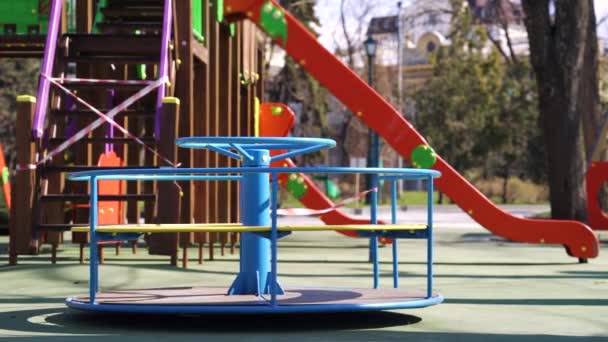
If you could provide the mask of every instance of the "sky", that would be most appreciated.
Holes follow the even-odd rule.
[[[322,25],[319,31],[321,34],[320,39],[321,43],[332,51],[335,49],[335,38],[341,36],[340,31],[340,0],[318,0],[315,9]],[[397,13],[397,0],[368,0],[364,3],[375,3],[372,12],[368,17],[367,22],[373,16],[393,15]],[[596,16],[598,19],[608,15],[608,0],[595,0],[595,6]],[[608,39],[608,19],[597,32],[601,38]],[[355,6],[352,10],[351,16],[356,17],[360,15],[361,8]],[[347,4],[349,3],[354,4],[361,3],[362,0],[347,0]],[[403,6],[407,6],[412,0],[403,0]],[[353,27],[357,24],[353,22],[349,24]]]

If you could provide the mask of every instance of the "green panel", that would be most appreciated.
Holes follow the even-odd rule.
[[[205,31],[204,33],[205,25],[203,11],[203,5],[202,0],[192,0],[192,12],[193,30],[193,34],[195,38],[204,43]]]
[[[75,0],[67,0],[65,3],[66,7],[67,23],[67,28],[68,32],[72,33],[76,31],[76,11]]]
[[[45,33],[48,26],[48,13],[40,15],[39,8],[48,8],[49,0],[40,0],[40,5],[38,0],[0,0],[0,34],[18,34],[41,33]]]
[[[224,18],[224,1],[222,0],[217,0],[215,1],[216,11],[216,18],[218,22],[222,22]]]
[[[105,19],[102,10],[108,6],[108,4],[107,0],[99,0],[98,4],[97,5],[97,10],[94,17],[92,29],[93,33],[99,33],[98,24],[102,23]]]

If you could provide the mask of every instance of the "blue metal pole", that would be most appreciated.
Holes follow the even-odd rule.
[[[243,233],[241,241],[240,271],[227,294],[250,294],[261,295],[268,292],[268,284],[270,272],[270,243],[269,239],[254,233]],[[270,212],[269,173],[246,173],[242,176],[243,202],[243,225],[248,226],[270,226]],[[249,154],[254,158],[243,160],[243,166],[248,167],[268,167],[270,159],[268,150],[249,150]]]
[[[393,284],[394,288],[399,288],[398,265],[398,239],[394,237],[392,247],[393,269]],[[397,221],[397,184],[395,180],[391,178],[390,182],[391,188],[391,223],[396,225]]]
[[[372,184],[372,188],[377,189],[371,193],[370,213],[371,217],[370,218],[371,224],[377,224],[378,222],[377,214],[378,208],[378,174],[372,174],[371,178]],[[374,283],[374,287],[376,290],[379,286],[379,276],[378,253],[378,242],[377,237],[375,234],[371,239],[371,253],[373,265]]]
[[[96,228],[98,221],[98,185],[96,176],[92,176],[90,180],[90,266],[89,264],[90,272],[90,303],[94,305],[96,298],[96,293],[99,289],[98,282],[98,250]]]
[[[271,217],[272,221],[271,242],[271,281],[270,285],[271,301],[272,307],[277,305],[276,297],[277,293],[277,283],[278,285],[277,274],[278,251],[277,242],[278,237],[277,224],[277,216],[278,186],[278,174],[273,172],[272,177],[272,188],[271,192],[272,200],[272,208]]]
[[[434,190],[433,177],[429,176],[427,179],[427,229],[428,233],[427,240],[427,298],[431,298],[433,290],[433,204]]]

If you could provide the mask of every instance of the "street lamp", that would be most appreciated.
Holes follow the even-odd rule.
[[[378,135],[370,129],[368,129],[368,144],[367,163],[367,167],[379,167],[379,150],[380,148]],[[364,42],[365,51],[368,58],[368,84],[373,88],[373,72],[374,60],[376,55],[378,42],[370,34]],[[367,182],[367,186],[370,187],[372,179],[371,175],[366,175]],[[372,192],[366,196],[366,203],[371,205],[371,198]]]
[[[368,130],[368,144],[367,167],[379,167],[379,139],[377,134],[369,128]],[[374,59],[376,55],[377,47],[377,41],[369,34],[367,38],[364,42],[365,51],[368,58],[368,85],[373,88],[373,73]],[[366,197],[366,203],[370,205],[370,217],[373,224],[377,219],[377,209],[378,191],[374,192],[370,192]],[[377,256],[375,252],[378,241],[376,237],[371,237],[369,243],[369,261],[371,262],[377,259]],[[366,177],[368,189],[378,185],[378,179],[377,175],[368,174]]]
[[[369,77],[368,81],[371,85],[372,81],[372,74],[371,69],[373,65],[373,60],[375,57],[377,49],[377,40],[375,40],[372,36],[368,36],[366,40],[363,42],[364,44],[366,54],[368,58],[369,73],[368,76]]]

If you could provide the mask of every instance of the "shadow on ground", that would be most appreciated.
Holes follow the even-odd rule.
[[[0,330],[5,329],[17,336],[21,336],[20,341],[83,341],[95,342],[124,341],[148,341],[152,340],[167,341],[199,341],[206,337],[214,339],[241,341],[316,341],[464,341],[468,342],[503,341],[543,342],[564,341],[608,341],[600,337],[536,335],[482,334],[451,332],[425,332],[404,330],[422,321],[420,317],[391,312],[269,316],[176,316],[112,315],[86,314],[62,308],[11,312],[0,314]],[[375,330],[381,328],[399,327],[400,332],[394,329]]]
[[[277,315],[216,315],[212,316],[186,315],[175,316],[167,315],[144,315],[84,313],[66,308],[19,311],[0,313],[0,329],[31,333],[61,333],[82,334],[111,334],[132,333],[201,332],[230,333],[265,332],[300,332],[375,329],[403,326],[419,323],[422,319],[415,316],[391,312],[347,313],[333,314]]]

